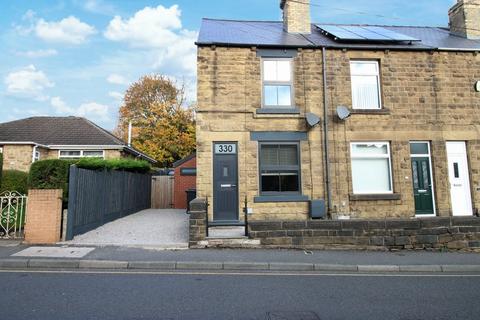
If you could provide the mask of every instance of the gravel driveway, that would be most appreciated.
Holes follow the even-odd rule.
[[[138,247],[147,247],[162,249],[182,249],[188,247],[188,216],[184,210],[166,209],[148,209],[108,223],[96,229],[74,237],[72,241],[67,242],[65,244],[106,246],[108,245]]]

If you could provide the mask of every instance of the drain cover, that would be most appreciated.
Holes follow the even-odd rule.
[[[285,311],[287,312],[280,311],[276,311],[274,312],[269,312],[268,311],[266,320],[320,320],[320,319],[316,313],[308,311],[307,312],[303,312]]]

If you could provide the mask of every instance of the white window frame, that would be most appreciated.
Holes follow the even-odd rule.
[[[378,60],[367,60],[351,59],[350,62],[350,70],[352,97],[352,109],[357,110],[382,110],[382,98],[381,85],[380,68],[380,64]],[[377,76],[377,83],[378,107],[369,106],[371,107],[364,108],[356,106],[354,99],[354,91],[353,76]],[[376,73],[372,73],[354,74],[352,70],[352,64],[374,64],[376,67]]]
[[[261,58],[261,65],[262,97],[262,108],[279,109],[290,109],[294,108],[294,87],[293,83],[294,75],[293,67],[294,69],[293,58]],[[288,61],[290,65],[290,81],[278,81],[264,80],[264,61]],[[275,86],[290,86],[290,105],[265,105],[265,86],[270,86],[268,85]]]
[[[431,179],[432,196],[433,208],[433,214],[423,214],[417,215],[416,213],[416,217],[432,217],[437,215],[436,210],[435,188],[435,186],[433,174],[432,159],[431,150],[431,145],[430,141],[409,141],[409,148],[411,144],[422,143],[427,144],[428,148],[428,154],[412,154],[410,151],[410,157],[413,158],[419,157],[423,158],[428,157],[429,159],[430,172],[429,172]],[[413,181],[412,182],[412,189],[413,187]],[[413,176],[412,179],[413,180]]]
[[[91,156],[85,156],[84,153],[86,151],[101,151],[102,153],[101,159],[105,159],[105,150],[80,150],[68,149],[58,150],[58,159],[69,159],[88,158],[95,158]],[[62,152],[80,152],[80,154],[79,156],[61,155]]]
[[[41,160],[40,159],[40,153],[39,151],[35,151],[34,156],[34,162]]]
[[[391,153],[390,142],[386,141],[364,141],[362,142],[351,142],[350,145],[351,165],[352,187],[353,194],[394,194],[393,185],[392,168]],[[365,192],[359,191],[354,190],[353,175],[353,161],[356,159],[388,159],[389,171],[390,191],[382,190],[378,190]],[[367,154],[355,155],[353,149],[355,145],[387,145],[387,154]]]

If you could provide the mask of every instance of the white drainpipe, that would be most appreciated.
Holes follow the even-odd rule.
[[[34,144],[32,158],[32,163],[36,162],[35,161],[35,156],[37,151],[37,147],[39,146],[35,145]]]

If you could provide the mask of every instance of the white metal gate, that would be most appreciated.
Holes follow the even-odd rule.
[[[27,196],[14,191],[7,191],[0,194],[0,238],[5,239],[23,238],[24,235],[23,228],[25,221],[25,217],[27,201]]]

